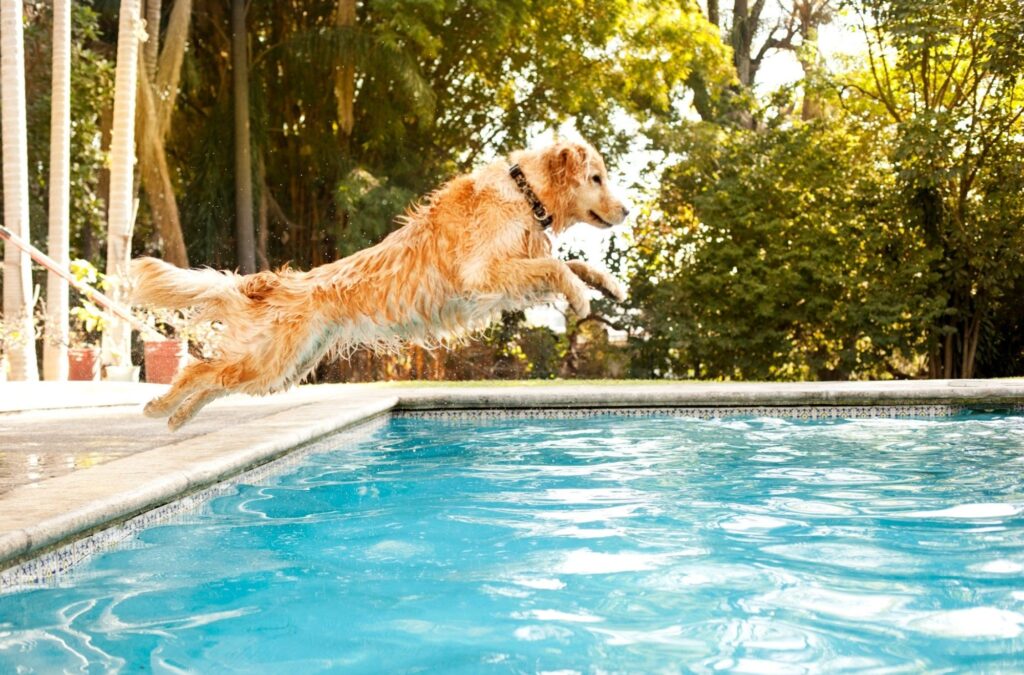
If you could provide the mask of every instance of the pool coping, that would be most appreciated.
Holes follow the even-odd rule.
[[[463,411],[470,415],[489,410],[658,409],[720,410],[725,414],[741,414],[745,411],[784,410],[831,413],[866,407],[887,407],[887,416],[945,409],[1024,410],[1024,380],[915,381],[815,383],[713,383],[576,385],[479,387],[355,386],[323,386],[323,397],[268,415],[254,422],[182,440],[33,485],[19,487],[0,497],[0,592],[4,592],[3,573],[49,552],[134,518],[284,456],[326,436],[394,412]]]
[[[746,383],[718,382],[712,383],[585,385],[562,384],[550,386],[396,388],[399,399],[396,409],[403,410],[515,408],[563,408],[586,407],[614,408],[687,407],[755,407],[903,405],[1013,406],[1024,403],[1024,380],[922,380],[918,381],[880,381],[771,383]]]

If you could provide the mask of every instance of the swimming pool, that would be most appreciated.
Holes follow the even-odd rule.
[[[966,415],[943,419],[795,421],[772,418],[705,420],[649,414],[540,419],[451,420],[396,416],[366,439],[313,455],[259,484],[241,484],[194,514],[178,516],[80,567],[59,586],[0,595],[0,671],[136,669],[253,672],[388,671],[502,672],[715,670],[1022,669],[1024,657],[1024,416]]]

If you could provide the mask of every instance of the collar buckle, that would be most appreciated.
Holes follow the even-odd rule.
[[[520,191],[523,194],[530,206],[535,220],[540,226],[542,230],[548,228],[553,222],[553,216],[549,214],[541,201],[536,195],[530,186],[521,168],[518,164],[513,164],[509,169],[508,173],[512,177]]]

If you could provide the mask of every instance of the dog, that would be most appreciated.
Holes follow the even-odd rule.
[[[304,272],[287,269],[244,275],[210,269],[185,270],[148,256],[131,261],[132,303],[174,309],[195,307],[197,321],[216,321],[222,325],[216,357],[189,363],[176,375],[168,391],[145,406],[146,416],[169,417],[168,428],[175,431],[212,400],[232,392],[261,395],[283,390],[302,380],[330,351],[348,353],[361,346],[393,351],[406,342],[434,346],[484,327],[504,310],[522,309],[563,295],[579,317],[591,314],[586,284],[621,302],[626,294],[613,276],[578,260],[562,261],[554,258],[547,228],[556,235],[581,222],[603,229],[622,223],[629,213],[626,205],[611,192],[603,158],[587,143],[562,141],[541,149],[522,151],[451,180],[397,220],[401,226],[377,244],[342,259]]]

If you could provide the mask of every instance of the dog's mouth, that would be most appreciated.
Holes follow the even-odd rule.
[[[610,228],[614,225],[601,217],[593,210],[589,210],[588,214],[594,223],[606,228]]]

